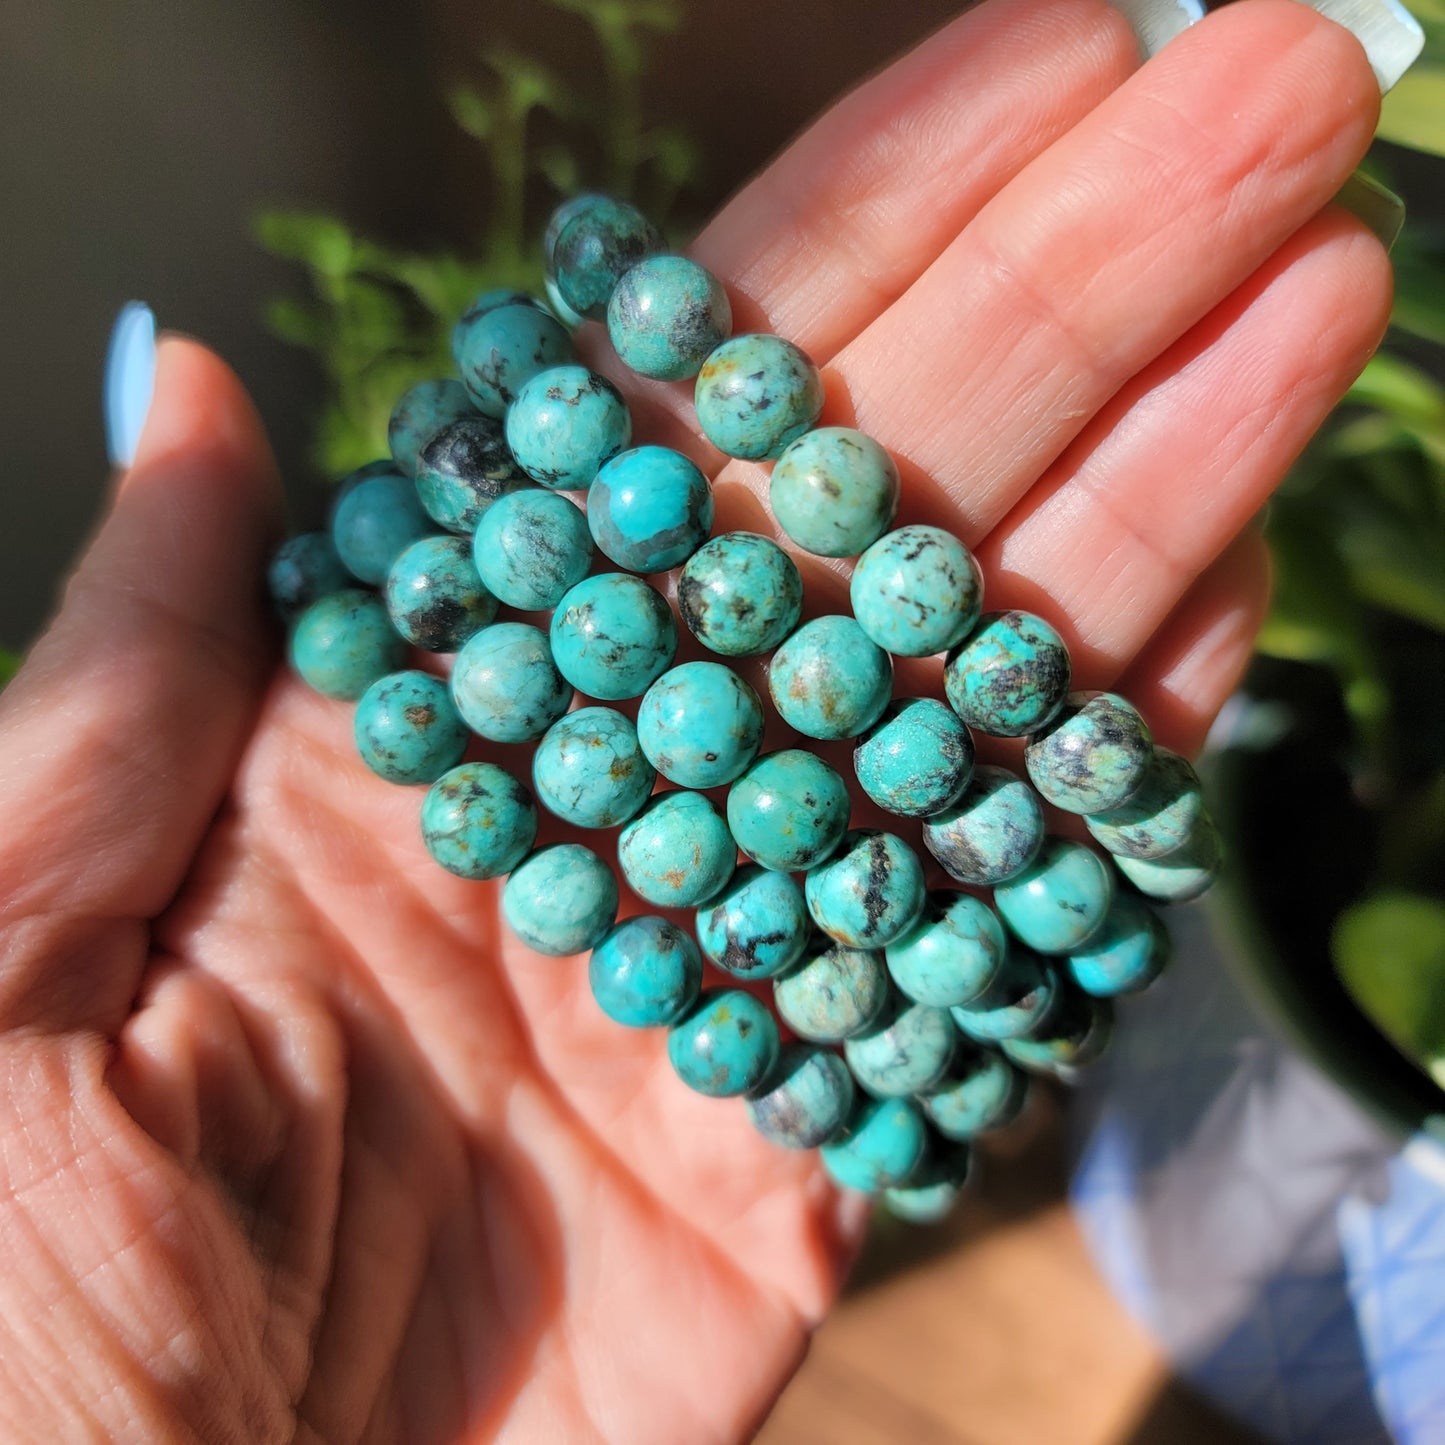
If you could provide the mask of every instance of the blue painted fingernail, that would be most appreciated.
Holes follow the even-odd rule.
[[[103,409],[107,449],[112,466],[130,466],[152,401],[156,368],[156,332],[154,315],[146,304],[132,301],[123,306],[112,330],[105,364],[103,384]]]

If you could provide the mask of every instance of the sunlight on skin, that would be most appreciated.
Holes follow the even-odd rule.
[[[0,1415],[17,1435],[326,1440],[727,1441],[747,1438],[800,1361],[862,1235],[864,1201],[832,1191],[814,1158],[777,1151],[753,1133],[741,1108],[688,1094],[665,1061],[663,1034],[620,1030],[592,1005],[581,961],[532,956],[500,928],[497,886],[468,884],[436,870],[417,836],[418,792],[381,783],[353,755],[350,712],[276,673],[275,636],[256,593],[279,510],[275,475],[258,422],[233,375],[195,343],[167,339],[141,450],[52,630],[0,703],[0,803],[17,825],[0,839],[1,1233],[12,1265],[0,1287]],[[1368,64],[1350,37],[1291,0],[1244,0],[1190,30],[1140,71],[1128,27],[1098,0],[1012,0],[972,11],[835,108],[720,214],[694,249],[731,287],[741,326],[776,326],[825,365],[832,420],[856,420],[903,459],[906,520],[940,521],[980,545],[993,605],[1035,606],[1063,625],[1087,685],[1121,679],[1168,744],[1191,748],[1237,680],[1267,598],[1267,558],[1247,523],[1378,339],[1389,303],[1388,266],[1377,243],[1348,216],[1318,213],[1366,148],[1378,100]],[[688,428],[687,387],[627,383],[643,436],[680,443],[718,475],[719,525],[767,529],[765,470],[721,461]],[[804,558],[813,610],[840,607],[846,567]],[[937,660],[899,667],[901,688],[937,691]],[[525,749],[490,754],[523,771]]]

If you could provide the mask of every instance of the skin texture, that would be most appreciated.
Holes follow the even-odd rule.
[[[284,676],[258,583],[277,532],[277,485],[258,424],[231,373],[196,344],[166,339],[142,444],[55,623],[0,702],[0,803],[16,825],[0,836],[0,1219],[9,1248],[0,1291],[0,1413],[12,1438],[727,1442],[747,1438],[797,1365],[859,1239],[859,1201],[832,1192],[816,1156],[775,1149],[753,1131],[744,1111],[680,1087],[660,1034],[619,1029],[599,1014],[576,970],[526,951],[499,928],[497,886],[450,878],[424,856],[413,791],[390,788],[352,756],[349,713]],[[1354,40],[1295,0],[1239,0],[1192,29],[1141,70],[1124,24],[1096,0],[1011,0],[974,9],[838,107],[704,231],[693,253],[728,285],[743,327],[769,326],[797,341],[826,371],[834,421],[872,434],[899,457],[911,516],[954,529],[980,555],[994,606],[1046,610],[1074,651],[1077,687],[1117,687],[1141,708],[1163,745],[1189,754],[1238,675],[1266,598],[1265,558],[1246,524],[1377,341],[1389,301],[1388,266],[1375,239],[1347,215],[1320,212],[1364,149],[1375,118],[1375,83]],[[688,388],[640,388],[637,432],[688,447],[711,475],[722,463],[684,429]],[[737,464],[718,475],[719,527],[764,526],[765,468]],[[837,611],[841,572],[805,556],[812,605]],[[937,663],[923,661],[899,690],[936,694]]]

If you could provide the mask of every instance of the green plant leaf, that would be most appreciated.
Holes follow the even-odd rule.
[[[1347,394],[1346,402],[1377,408],[1409,424],[1439,425],[1445,422],[1445,390],[1425,371],[1388,352],[1379,352],[1371,359]]]
[[[318,350],[324,345],[327,323],[325,314],[304,303],[291,298],[276,298],[265,304],[265,322],[268,329],[279,339],[289,344],[312,350]]]
[[[565,145],[552,144],[538,148],[533,159],[534,167],[560,195],[569,195],[581,189],[580,169],[576,156]]]
[[[1445,68],[1420,62],[1404,76],[1384,99],[1377,133],[1383,138],[1412,149],[1445,157]]]
[[[495,125],[495,117],[492,104],[472,86],[458,84],[449,91],[446,98],[447,108],[454,121],[463,132],[483,142],[492,136]]]
[[[268,211],[257,216],[254,223],[256,236],[262,246],[272,254],[307,265],[320,274],[331,277],[343,275],[351,267],[353,255],[353,238],[349,229],[341,222],[329,216],[302,212]]]
[[[16,652],[0,649],[0,688],[4,687],[13,677],[18,670],[23,660],[22,655]]]

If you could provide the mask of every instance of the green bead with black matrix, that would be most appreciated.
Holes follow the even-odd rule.
[[[773,540],[749,532],[729,532],[706,541],[685,564],[678,580],[678,609],[687,627],[710,651],[732,657],[761,655],[776,648],[794,631],[802,612],[803,584],[796,565]]]
[[[827,935],[852,948],[881,949],[910,930],[922,912],[925,896],[924,872],[915,852],[898,836],[874,829],[857,829],[848,833],[835,853],[809,871],[805,880],[805,896],[813,919]]]
[[[596,945],[589,960],[589,983],[597,1004],[610,1019],[625,1026],[641,1028],[668,1025],[683,1017],[698,999],[703,969],[697,947],[688,934],[667,919],[646,915],[627,919],[613,927]]]
[[[422,449],[416,472],[416,493],[429,518],[449,531],[465,534],[473,532],[492,505],[501,498],[532,487],[507,448],[499,421],[474,413],[443,426]]]
[[[826,940],[824,946],[809,953],[796,966],[774,979],[774,1000],[779,1016],[800,1037],[815,1042],[838,1042],[869,1029],[888,1004],[890,985],[881,952],[857,950]]]
[[[1008,950],[1004,928],[997,916],[983,900],[964,892],[939,890],[929,894],[922,915],[912,928],[885,947],[888,970],[902,993],[915,1001],[937,1007],[969,1004],[991,985],[1004,965]]]
[[[927,817],[943,811],[957,803],[973,774],[975,751],[972,737],[955,713],[936,698],[914,698],[891,701],[877,722],[860,739],[853,756],[855,773],[865,793],[879,806],[900,816]]]
[[[1064,838],[1048,837],[1028,869],[994,888],[994,905],[1012,933],[1026,945],[1046,955],[1065,954],[1085,944],[1101,928],[1115,893],[1114,874],[1105,859],[1085,844]]]
[[[970,728],[995,736],[1020,737],[1045,727],[1062,707],[1069,690],[1071,667],[1067,650],[1057,631],[1040,617],[1018,610],[984,614],[969,637],[949,654],[945,666],[945,691],[949,703]]]
[[[405,549],[392,565],[383,591],[389,615],[397,631],[414,646],[437,653],[454,653],[496,617],[498,601],[482,582],[473,561],[471,538],[450,535],[421,538]]]
[[[585,367],[568,364],[539,373],[523,385],[505,418],[505,437],[516,462],[531,479],[550,489],[569,491],[588,489],[601,468],[630,444],[632,429],[631,416],[623,397],[611,381]]]
[[[1041,731],[1033,734],[1025,748],[1025,762],[1030,779],[1045,800],[1070,813],[1096,814],[1121,806],[1138,788],[1149,770],[1153,749],[1150,731],[1139,712],[1125,699],[1111,692],[1072,693],[1058,715]]]
[[[585,514],[563,496],[547,491],[527,490],[499,498],[480,520],[473,541],[473,559],[480,578],[502,603],[526,611],[554,609],[570,589],[587,575],[594,556]]]
[[[871,727],[882,714],[891,696],[892,664],[889,655],[868,638],[852,617],[828,614],[801,625],[776,651],[769,666],[769,689],[776,709],[788,725],[809,738],[828,740],[856,736]]]
[[[535,805],[526,788],[502,768],[489,763],[477,762],[459,764],[436,781],[423,799],[420,818],[423,841],[434,859],[447,871],[472,881],[499,877],[511,871],[525,858],[535,840],[538,820]]]
[[[867,1030],[849,1038],[844,1044],[844,1055],[857,1083],[874,1097],[905,1097],[926,1092],[941,1082],[947,1072],[958,1034],[947,1010],[893,998],[883,1015]]]
[[[858,560],[849,586],[852,612],[865,633],[878,645],[896,656],[923,657],[946,651],[961,642],[980,619],[983,594],[983,575],[971,552],[955,536],[937,527],[915,524],[892,531],[871,545]]]
[[[624,573],[604,573],[585,578],[563,596],[552,616],[549,634],[552,653],[563,676],[584,694],[610,701],[639,696],[669,667],[676,652],[678,637],[672,611],[663,595],[639,577]]]
[[[663,248],[663,237],[637,207],[605,196],[594,196],[578,203],[567,219],[559,225],[549,247],[545,247],[547,272],[563,301],[575,312],[594,321],[605,320],[611,295],[619,280],[636,264]]]
[[[695,932],[705,955],[722,970],[742,978],[771,978],[788,969],[802,957],[813,931],[802,890],[790,874],[748,865],[737,871],[725,888],[698,908]]]
[[[579,709],[558,720],[546,733],[533,758],[533,780],[539,799],[555,816],[580,828],[605,828],[623,825],[640,811],[650,794],[657,775],[640,750],[632,722],[613,709],[593,706]]]
[[[789,872],[805,871],[832,854],[847,830],[850,806],[846,785],[836,771],[814,754],[794,749],[767,754],[757,760],[730,788],[726,809],[729,826],[741,849],[762,866]]]
[[[502,893],[503,913],[516,936],[532,950],[552,957],[571,957],[595,946],[613,925],[619,907],[619,890],[613,870],[591,849],[576,843],[559,843],[536,851],[510,873]]]
[[[770,501],[776,521],[797,545],[816,556],[843,557],[860,555],[883,535],[895,518],[900,494],[899,470],[888,452],[869,436],[847,427],[821,427],[804,433],[785,448],[770,476]]]
[[[698,375],[694,396],[697,419],[706,437],[728,456],[756,460],[779,457],[787,445],[812,427],[822,411],[824,392],[821,376],[813,362],[793,343],[768,333],[738,335],[722,343],[706,360]]]
[[[996,765],[977,764],[965,792],[954,806],[924,821],[922,833],[925,847],[955,881],[975,886],[996,885],[1020,874],[1036,858],[1045,834],[1045,823],[1039,799],[1027,783],[1009,770]]]
[[[761,704],[755,690],[726,665],[708,661],[695,661],[670,669],[649,686],[638,711],[637,729],[645,754],[663,776],[686,788],[706,789],[731,783],[754,761],[761,743],[765,724]]]
[[[822,1163],[837,1184],[869,1194],[905,1183],[923,1161],[928,1143],[927,1127],[916,1104],[904,1099],[875,1099],[861,1095],[843,1135],[821,1148]]]
[[[453,704],[445,681],[414,669],[389,674],[373,683],[358,702],[354,718],[354,734],[360,756],[370,769],[389,782],[400,784],[428,784],[460,762],[467,746],[468,732]]]
[[[747,1103],[747,1112],[756,1130],[772,1143],[791,1149],[809,1149],[819,1147],[837,1136],[850,1118],[856,1091],[847,1064],[834,1052],[799,1043],[785,1045],[772,1072]]]
[[[332,699],[346,700],[358,699],[374,681],[401,666],[406,658],[406,642],[392,630],[385,606],[373,592],[352,588],[330,594],[311,604],[301,615],[289,638],[289,656],[294,671],[314,690]]]
[[[552,315],[531,303],[496,306],[477,317],[459,338],[457,362],[461,378],[477,410],[500,422],[524,385],[536,374],[573,361],[574,354],[567,328]]]
[[[736,989],[705,990],[689,1012],[671,1026],[668,1038],[668,1057],[678,1075],[691,1089],[710,1097],[732,1097],[752,1092],[765,1081],[778,1060],[780,1040],[776,1022],[764,1003],[747,993]]]
[[[1146,773],[1134,793],[1123,803],[1108,811],[1085,816],[1085,823],[1091,835],[1113,855],[1148,860],[1161,858],[1184,846],[1205,812],[1201,781],[1191,764],[1183,757],[1167,749],[1156,747]]]
[[[623,828],[618,841],[618,860],[627,883],[638,896],[655,905],[668,908],[693,906],[719,893],[735,871],[737,849],[725,822],[709,800],[700,793],[680,790],[654,796],[639,815]]]
[[[1062,984],[1052,964],[1025,947],[1011,947],[1003,967],[985,992],[967,1005],[953,1007],[950,1012],[957,1027],[969,1038],[981,1043],[997,1044],[1005,1039],[1036,1036],[1047,1027],[1057,1012],[1062,992]]]
[[[267,573],[268,589],[277,613],[288,623],[314,602],[331,593],[352,587],[352,580],[335,547],[329,532],[312,532],[292,536],[282,543],[273,556]]]
[[[572,700],[572,690],[555,665],[545,636],[536,628],[523,623],[501,622],[481,630],[466,643],[456,657],[451,677],[452,696],[461,716],[474,731],[489,741],[515,743],[538,739],[566,711]]]
[[[673,255],[656,255],[641,261],[620,277],[606,309],[609,336],[621,361],[638,374],[658,380],[676,381],[695,376],[705,360],[731,332],[732,312],[725,290],[715,276],[690,258]]]
[[[388,425],[388,438],[392,455],[401,471],[410,478],[416,476],[422,450],[443,427],[460,418],[476,414],[471,400],[462,382],[452,379],[422,381],[408,389],[394,407]]]
[[[985,1132],[1005,1127],[1020,1115],[1029,1088],[1025,1076],[997,1049],[960,1037],[944,1079],[918,1101],[935,1129],[949,1139],[970,1140]]]

